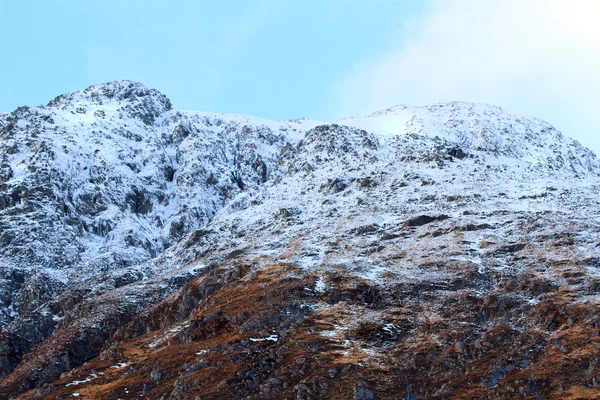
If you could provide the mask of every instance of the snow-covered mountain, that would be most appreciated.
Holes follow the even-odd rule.
[[[544,325],[550,312],[568,316],[552,320],[566,332],[591,326],[581,314],[595,308],[600,230],[600,162],[592,152],[539,119],[512,115],[495,106],[456,102],[420,107],[397,106],[363,117],[324,122],[302,119],[276,122],[253,117],[174,110],[166,96],[138,82],[116,81],[58,97],[43,107],[22,107],[9,114],[0,114],[0,323],[0,391],[10,396],[55,382],[29,394],[30,398],[57,398],[86,390],[87,396],[110,387],[100,398],[185,398],[202,394],[210,398],[266,397],[389,398],[443,397],[555,393],[537,371],[561,362],[547,355],[558,330]],[[190,374],[202,375],[209,364],[228,377],[206,384],[189,384]],[[499,336],[507,347],[519,343],[524,356],[498,351],[490,337]],[[579,362],[590,371],[576,387],[595,387],[594,363]],[[121,381],[114,373],[127,364],[132,377]],[[205,366],[194,369],[191,359],[205,353]],[[481,375],[462,382],[466,365]],[[162,358],[170,351],[177,354],[172,364]],[[585,353],[584,345],[571,345],[570,351]],[[237,359],[248,352],[257,354],[257,359]],[[339,370],[350,385],[346,394]],[[502,324],[511,334],[496,333]],[[392,383],[396,376],[404,376],[404,383]],[[69,370],[77,379],[60,376]],[[290,352],[291,343],[304,351]]]
[[[46,106],[22,108],[0,117],[2,166],[0,180],[2,191],[0,198],[1,264],[8,275],[18,272],[25,280],[38,273],[60,286],[105,271],[136,264],[155,256],[186,234],[207,224],[215,212],[242,190],[258,185],[265,180],[275,164],[280,151],[288,141],[296,140],[315,125],[307,121],[274,122],[251,117],[179,111],[173,110],[170,101],[162,94],[139,83],[119,81],[88,88],[82,92],[59,96]],[[9,301],[2,319],[4,323],[24,305]]]

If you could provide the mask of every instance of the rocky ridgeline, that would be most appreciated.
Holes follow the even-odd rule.
[[[0,275],[3,331],[0,335],[0,392],[7,397],[30,391],[26,398],[60,398],[79,394],[99,398],[322,398],[455,398],[495,396],[541,396],[572,391],[573,396],[594,393],[600,381],[595,352],[597,317],[600,164],[593,153],[540,120],[513,116],[497,107],[456,102],[416,108],[399,106],[365,117],[322,123],[305,119],[277,122],[242,116],[176,111],[165,96],[136,82],[117,81],[58,97],[46,106],[20,109],[0,116]],[[573,374],[553,375],[562,368],[572,368]]]
[[[458,145],[465,150],[480,150],[497,155],[526,161],[539,167],[557,170],[568,170],[574,174],[598,174],[598,161],[594,153],[577,142],[565,136],[548,123],[537,118],[513,115],[496,106],[461,102],[451,102],[419,107],[396,106],[373,114],[365,118],[352,118],[345,121],[352,125],[365,126],[381,132],[425,135],[445,139]]]
[[[0,118],[1,135],[0,150],[1,163],[0,178],[0,262],[3,278],[1,282],[3,310],[0,325],[5,326],[14,317],[54,296],[68,284],[98,273],[135,265],[155,256],[190,232],[207,224],[214,213],[239,192],[262,183],[273,168],[280,150],[287,142],[286,130],[303,129],[300,123],[273,123],[245,117],[179,112],[172,109],[170,101],[157,91],[133,82],[120,81],[88,88],[82,92],[59,96],[46,106],[21,108]],[[43,288],[25,301],[19,300],[21,288],[28,282],[32,287],[36,281],[45,281],[51,292]],[[29,281],[37,274],[43,274],[44,280]]]

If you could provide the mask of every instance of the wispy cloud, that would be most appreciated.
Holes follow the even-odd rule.
[[[415,105],[455,100],[485,102],[500,105],[511,111],[536,116],[549,121],[569,135],[600,152],[600,119],[597,115],[600,104],[600,39],[600,2],[595,0],[445,1],[434,0],[426,13],[404,27],[395,46],[378,58],[358,63],[334,84],[331,93],[331,100],[338,114],[366,113],[400,103]]]

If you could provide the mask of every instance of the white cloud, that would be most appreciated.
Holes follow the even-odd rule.
[[[426,12],[405,26],[395,47],[373,60],[362,60],[333,85],[331,101],[339,114],[353,115],[367,113],[399,103],[417,105],[456,100],[483,102],[499,105],[510,111],[520,114],[533,115],[548,121],[569,136],[573,137],[600,153],[600,3],[596,0],[589,0],[451,1],[433,0]]]

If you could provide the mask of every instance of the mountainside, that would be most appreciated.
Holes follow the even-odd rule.
[[[539,119],[514,116],[495,106],[457,102],[421,107],[398,106],[364,117],[325,122],[302,119],[278,122],[246,116],[177,111],[164,95],[137,82],[116,81],[58,97],[43,107],[22,107],[0,118],[0,398],[298,398],[550,398],[600,398],[600,314],[598,307],[600,284],[600,162],[592,152]]]

